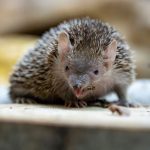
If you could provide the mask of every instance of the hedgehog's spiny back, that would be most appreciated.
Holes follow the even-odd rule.
[[[123,59],[128,58],[126,59],[131,60],[131,56],[130,51],[128,46],[122,38],[120,34],[114,28],[107,24],[100,21],[101,20],[96,20],[88,18],[84,18],[82,19],[76,19],[65,22],[54,28],[51,28],[50,31],[45,33],[41,39],[40,39],[35,48],[36,50],[34,51],[45,51],[44,49],[46,49],[46,56],[48,53],[52,53],[52,50],[56,56],[57,54],[57,46],[58,42],[57,40],[58,36],[62,31],[66,31],[69,35],[70,40],[74,48],[74,53],[79,53],[80,56],[81,52],[82,52],[85,57],[87,55],[95,57],[103,56],[101,54],[104,49],[108,46],[112,39],[116,39],[117,41],[117,51],[116,64],[123,61]],[[51,61],[53,61],[52,58]]]
[[[73,44],[76,50],[81,51],[84,49],[92,49],[96,51],[94,52],[99,52],[100,50],[105,48],[105,46],[107,46],[111,40],[113,36],[113,33],[116,32],[113,28],[106,24],[101,22],[101,21],[89,19],[90,18],[85,18],[83,19],[77,19],[69,21],[59,25],[58,28],[60,30],[64,30],[68,32],[69,34],[70,40],[73,41]]]

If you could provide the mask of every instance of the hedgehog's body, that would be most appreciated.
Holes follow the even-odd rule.
[[[37,43],[34,48],[29,51],[17,65],[10,79],[11,84],[10,89],[10,94],[14,102],[27,102],[34,101],[44,103],[51,103],[57,99],[61,99],[68,103],[70,102],[74,104],[98,98],[114,90],[118,94],[119,98],[122,102],[126,102],[126,92],[127,88],[134,78],[135,77],[132,56],[129,47],[116,30],[110,26],[97,20],[92,20],[88,18],[73,20],[62,24],[55,28],[50,29],[50,31],[44,34],[42,38]],[[94,75],[91,73],[94,72]]]

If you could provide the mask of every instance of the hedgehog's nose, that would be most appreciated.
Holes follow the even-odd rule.
[[[79,84],[75,84],[74,86],[73,84],[73,89],[76,90],[77,89],[81,89],[81,85]]]
[[[82,86],[79,84],[75,84],[74,86],[73,84],[73,89],[74,93],[78,99],[81,95],[82,97],[83,92],[82,91]]]

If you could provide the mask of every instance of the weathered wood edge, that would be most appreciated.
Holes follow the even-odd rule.
[[[112,129],[123,130],[127,130],[136,131],[134,130],[150,131],[150,119],[149,110],[141,109],[138,110],[138,108],[134,109],[130,109],[131,111],[131,116],[117,116],[112,114],[109,110],[100,108],[99,111],[96,107],[96,109],[86,108],[88,109],[66,109],[61,107],[57,107],[53,106],[54,107],[39,105],[34,106],[32,105],[28,105],[8,104],[2,104],[4,105],[0,105],[0,122],[17,123],[40,125],[64,127],[76,127],[91,128]],[[143,111],[144,111],[146,112],[144,114]],[[139,114],[136,113],[138,112]],[[140,114],[141,111],[142,113]]]

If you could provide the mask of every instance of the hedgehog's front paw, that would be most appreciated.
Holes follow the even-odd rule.
[[[14,103],[23,104],[36,104],[38,103],[34,100],[29,98],[19,97],[15,99],[14,102]]]
[[[69,107],[75,107],[80,108],[88,106],[86,105],[88,104],[84,101],[79,100],[75,101],[65,101],[65,107],[71,108]]]

